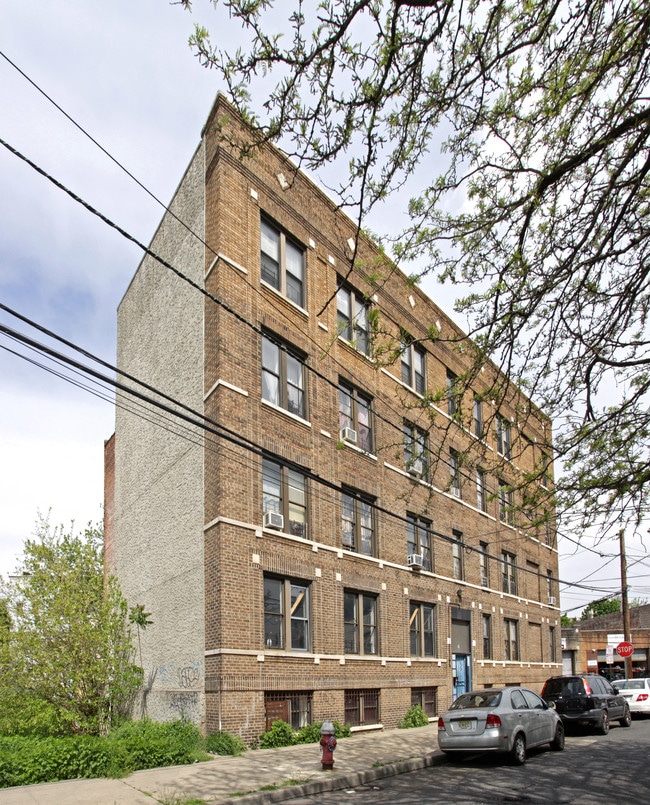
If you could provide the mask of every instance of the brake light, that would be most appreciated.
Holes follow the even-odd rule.
[[[444,722],[442,717],[439,717],[438,722],[438,730],[440,730],[445,731],[445,727]]]
[[[501,727],[502,722],[498,715],[493,713],[488,713],[486,721],[486,728],[494,728]]]
[[[586,696],[587,695],[591,695],[592,693],[591,689],[586,679],[584,677],[582,680],[584,687]]]
[[[639,693],[637,700],[638,702],[645,701],[648,699],[648,694],[644,693],[640,694]]]

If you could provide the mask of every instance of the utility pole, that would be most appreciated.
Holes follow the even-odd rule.
[[[620,557],[621,573],[621,595],[623,624],[624,640],[631,643],[630,619],[628,601],[627,566],[624,537],[624,529],[619,530]],[[630,679],[633,675],[632,668],[632,656],[624,657],[626,678]]]

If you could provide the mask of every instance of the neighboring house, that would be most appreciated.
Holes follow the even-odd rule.
[[[218,98],[170,208],[193,232],[166,213],[150,247],[210,295],[209,299],[148,256],[142,261],[118,310],[118,367],[206,417],[207,431],[119,396],[114,437],[107,442],[107,560],[131,605],[143,604],[154,622],[140,635],[147,695],[142,710],[155,720],[187,715],[209,733],[224,728],[250,741],[280,716],[296,726],[329,717],[358,727],[395,726],[412,703],[420,703],[432,718],[466,687],[523,683],[535,687],[560,670],[560,635],[553,511],[543,526],[534,514],[519,515],[511,484],[546,457],[552,423],[513,388],[500,406],[479,397],[499,375],[488,362],[467,396],[457,390],[468,360],[466,336],[416,287],[409,287],[373,243],[361,236],[355,269],[350,264],[356,228],[331,200],[271,145],[243,160],[221,143],[214,124],[227,122],[230,133],[243,138],[248,132],[224,99]],[[376,354],[382,344],[395,359],[387,366]],[[479,458],[473,465],[464,458],[469,444]],[[427,340],[431,326],[440,330],[439,341]],[[366,274],[384,275],[371,288]]]
[[[621,611],[577,621],[569,627],[562,628],[562,657],[564,673],[599,673],[612,680],[626,677],[625,660],[616,653],[615,647],[623,638],[623,619]],[[633,677],[645,677],[650,675],[648,671],[648,657],[650,650],[650,604],[629,608],[630,620],[631,642],[634,648],[631,658]],[[608,645],[612,647],[608,653]]]

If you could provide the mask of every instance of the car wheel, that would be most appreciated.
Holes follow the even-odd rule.
[[[556,727],[555,735],[550,745],[552,749],[556,751],[560,751],[564,750],[565,746],[565,731],[563,725],[559,722]]]
[[[621,727],[630,727],[632,720],[628,704],[625,707],[624,717],[618,721]]]
[[[512,760],[515,765],[523,765],[526,760],[526,744],[524,734],[520,732],[515,736],[511,752]]]
[[[606,710],[603,710],[600,722],[597,729],[598,733],[602,735],[607,735],[610,727],[608,714]]]

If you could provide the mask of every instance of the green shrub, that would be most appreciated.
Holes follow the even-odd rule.
[[[421,705],[417,704],[418,705],[412,705],[407,711],[402,721],[398,725],[399,728],[407,728],[418,727],[428,725],[429,721]]]
[[[0,738],[0,788],[66,779],[121,776],[135,770],[160,766],[186,764],[209,758],[201,749],[202,740],[198,730],[190,721],[182,720],[165,723],[158,723],[145,720],[126,724],[110,733],[107,737],[78,736],[70,737],[52,737],[18,736]]]
[[[108,776],[112,765],[110,748],[105,739],[85,736],[58,738],[54,737],[42,738],[21,736],[9,738],[0,738],[0,787],[18,786],[66,779]]]
[[[315,722],[313,723],[301,728],[296,734],[296,743],[300,744],[309,743],[316,743],[320,741],[321,737],[320,729],[321,729],[322,722]]]
[[[125,749],[128,762],[128,769],[147,769],[162,766],[187,764],[196,760],[202,743],[198,728],[191,722],[184,719],[163,723],[146,720],[129,722],[111,733],[107,740]]]
[[[294,745],[296,742],[296,735],[290,725],[282,720],[278,720],[272,723],[271,729],[261,734],[259,744],[260,748],[274,748]]]
[[[240,737],[224,731],[220,731],[207,736],[205,740],[205,748],[207,752],[219,755],[240,755],[246,750],[246,746]]]

